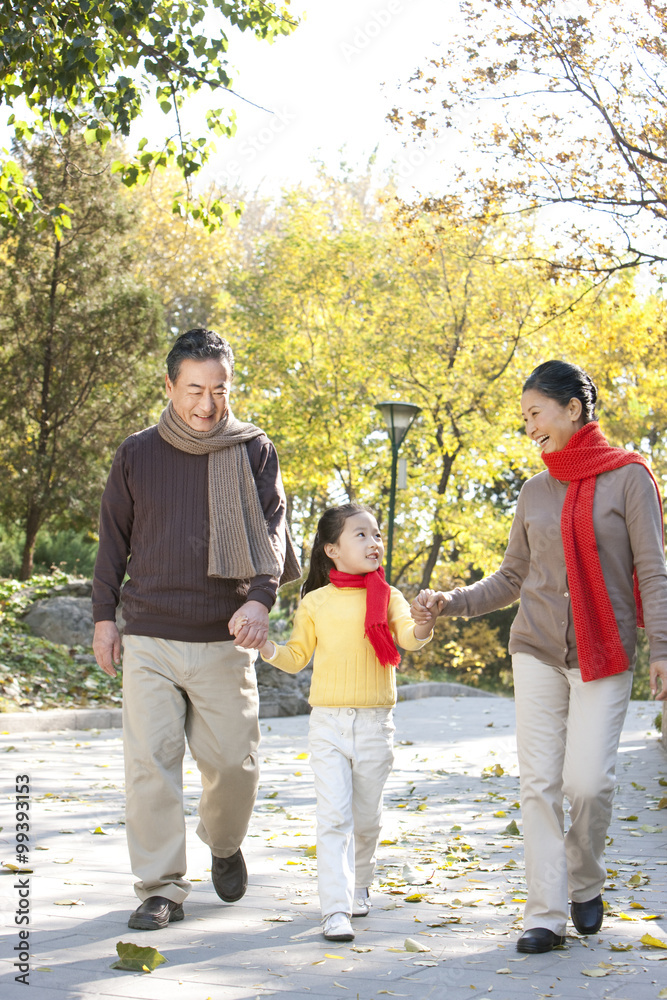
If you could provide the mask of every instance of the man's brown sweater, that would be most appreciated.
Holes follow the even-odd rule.
[[[122,592],[125,633],[194,642],[232,640],[227,624],[234,613],[247,600],[259,601],[270,610],[275,600],[279,579],[260,575],[251,580],[226,580],[207,576],[209,532],[208,493],[208,455],[190,455],[163,441],[155,425],[127,438],[117,451],[102,498],[100,520],[100,541],[93,582],[93,621],[114,620],[123,578],[128,573]],[[276,450],[264,434],[249,441],[246,446],[268,530],[278,552],[285,552],[285,500]]]

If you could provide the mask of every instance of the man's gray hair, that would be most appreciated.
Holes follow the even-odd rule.
[[[170,381],[175,384],[179,373],[182,361],[190,359],[202,361],[212,359],[220,360],[230,371],[232,377],[234,373],[234,354],[227,340],[210,330],[202,327],[192,329],[180,335],[173,345],[167,357],[167,370]]]

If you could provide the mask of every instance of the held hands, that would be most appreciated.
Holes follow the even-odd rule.
[[[430,590],[422,590],[412,604],[410,609],[412,618],[415,622],[415,637],[419,639],[426,639],[433,628],[441,609],[449,599],[447,595]]]
[[[228,627],[231,634],[235,636],[235,645],[248,649],[261,649],[266,643],[268,636],[269,621],[268,610],[262,603],[250,600],[246,602],[241,608],[236,611],[230,620]]]
[[[650,687],[652,696],[657,700],[662,701],[667,701],[667,660],[662,660],[655,661],[650,664]],[[658,693],[658,677],[660,678],[661,684],[661,689]]]
[[[421,591],[413,601],[410,608],[411,616],[416,623],[422,625],[428,625],[432,628],[436,619],[442,612],[451,599],[449,594],[426,589]]]

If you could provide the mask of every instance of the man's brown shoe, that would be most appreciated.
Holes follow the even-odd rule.
[[[219,858],[212,855],[211,873],[213,885],[218,896],[225,902],[233,902],[239,900],[245,894],[247,886],[247,871],[244,859],[240,847],[234,854],[227,858]]]
[[[172,901],[162,896],[156,895],[147,898],[131,915],[128,921],[128,927],[133,929],[148,930],[155,930],[165,928],[170,922],[184,920],[184,912],[181,904]]]

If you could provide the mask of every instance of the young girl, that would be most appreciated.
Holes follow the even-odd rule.
[[[370,906],[368,888],[373,878],[381,821],[383,788],[393,763],[393,734],[392,707],[396,701],[395,667],[401,662],[391,633],[405,649],[418,650],[432,637],[432,623],[427,619],[416,625],[403,596],[385,582],[382,564],[384,546],[375,517],[363,506],[349,504],[327,510],[319,521],[312,552],[310,571],[302,589],[302,600],[296,612],[292,636],[284,646],[268,641],[260,650],[262,658],[290,674],[302,670],[315,652],[310,698],[309,746],[316,793],[318,887],[323,919],[323,936],[330,941],[348,941],[354,938],[350,916],[367,916]]]

